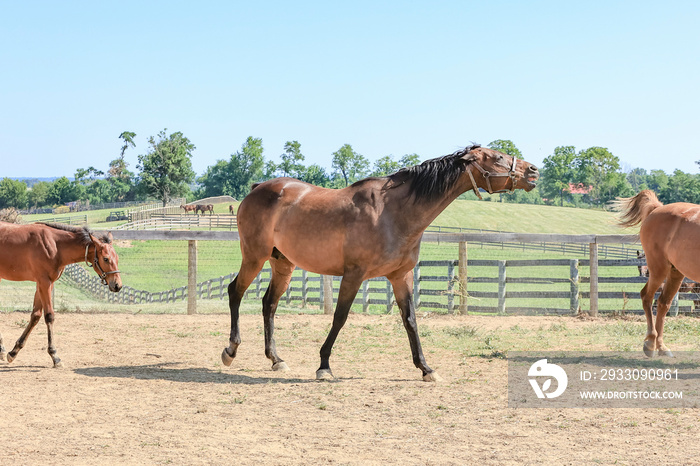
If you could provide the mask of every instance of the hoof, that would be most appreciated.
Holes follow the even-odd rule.
[[[332,380],[335,378],[332,373],[330,369],[318,369],[316,373],[316,379],[319,380]]]
[[[650,342],[645,341],[643,348],[643,351],[645,355],[649,358],[653,358],[655,355],[655,351],[651,346]]]
[[[6,361],[7,357],[7,353],[5,352],[0,352],[0,361]]]
[[[12,356],[12,355],[8,353],[6,357],[7,357],[7,362],[9,363],[13,362],[13,361],[15,358],[15,356]]]
[[[273,364],[272,369],[274,371],[288,372],[290,370],[287,364],[283,361],[276,362],[278,363]]]
[[[427,382],[441,382],[443,379],[438,375],[436,371],[433,371],[433,372],[426,374],[423,376],[423,380]]]
[[[59,369],[63,368],[64,366],[62,362],[63,361],[58,360],[56,361],[54,361],[54,368]]]
[[[663,346],[658,350],[658,355],[659,357],[663,357],[674,358],[674,356],[670,349],[668,349],[665,345],[661,345]]]
[[[228,354],[227,349],[228,348],[225,348],[222,353],[221,357],[222,361],[225,366],[230,366],[232,363],[234,358]]]

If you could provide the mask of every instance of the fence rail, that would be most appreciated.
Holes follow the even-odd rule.
[[[460,259],[443,261],[420,261],[414,271],[414,301],[418,309],[434,309],[452,313],[459,312],[541,314],[570,314],[584,310],[583,301],[588,300],[590,309],[598,310],[598,299],[608,304],[600,312],[642,313],[639,291],[646,279],[637,275],[637,266],[646,264],[643,259],[599,259],[593,253],[589,259],[467,260],[465,238],[487,243],[508,244],[510,240],[524,241],[528,238],[551,245],[559,239],[588,246],[595,253],[598,244],[633,243],[637,238],[632,235],[599,236],[591,235],[536,235],[502,234],[485,233],[452,235],[425,233],[423,240],[438,243],[460,241]],[[187,286],[155,293],[126,287],[119,293],[110,293],[93,274],[78,266],[66,268],[66,275],[102,299],[124,303],[191,301]],[[191,247],[198,240],[238,240],[238,233],[234,231],[196,231],[114,230],[113,235],[118,239],[167,240],[188,240]],[[282,304],[321,305],[330,301],[324,295],[323,276],[301,271],[293,276],[289,288],[281,300]],[[364,282],[354,303],[365,312],[372,306],[380,306],[388,313],[394,305],[391,285],[384,277]],[[192,296],[198,299],[226,299],[228,285],[236,275],[231,274],[201,282],[192,283]],[[681,293],[678,297],[683,303],[675,303],[671,313],[695,313],[693,302],[700,300],[700,296],[693,293]],[[245,298],[260,298],[269,281],[269,269],[263,269],[249,289]],[[328,278],[335,292],[339,286],[339,277]],[[629,272],[619,273],[619,267],[627,267]],[[466,252],[462,256],[462,243]]]

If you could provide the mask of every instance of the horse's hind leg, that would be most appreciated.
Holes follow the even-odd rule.
[[[678,292],[683,281],[684,277],[675,267],[672,267],[662,291],[657,304],[657,313],[655,327],[657,333],[656,344],[656,348],[659,356],[673,357],[672,352],[664,345],[663,340],[664,321],[674,297]]]
[[[640,294],[647,324],[647,331],[643,347],[643,351],[647,357],[653,357],[656,349],[657,332],[654,323],[654,318],[652,308],[655,294],[663,282],[667,271],[665,269],[660,273],[654,272],[650,273],[649,279],[642,289]]]
[[[30,316],[30,320],[27,326],[15,344],[13,348],[7,355],[7,359],[8,363],[13,362],[20,350],[25,346],[26,340],[41,318],[42,312],[42,305],[39,290],[39,286],[37,285],[32,312]]]
[[[414,365],[422,371],[423,380],[430,382],[435,382],[441,380],[440,376],[428,366],[425,360],[419,338],[416,321],[414,305],[411,292],[413,285],[413,272],[411,271],[401,277],[397,278],[390,278],[396,299],[401,312],[402,321],[407,332],[413,359]]]
[[[247,289],[263,267],[265,259],[254,261],[246,261],[245,259],[238,274],[234,280],[228,285],[229,304],[231,319],[231,330],[230,334],[229,347],[224,349],[221,356],[223,362],[226,366],[230,366],[236,355],[237,349],[241,342],[239,326],[239,310],[241,301]]]
[[[289,369],[286,363],[278,356],[274,339],[274,318],[280,297],[287,289],[291,280],[293,271],[295,266],[275,249],[270,260],[272,271],[271,281],[262,300],[263,308],[263,314],[265,334],[265,356],[273,362],[272,369],[285,371]]]

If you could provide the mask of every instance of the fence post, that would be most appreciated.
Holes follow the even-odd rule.
[[[306,270],[302,270],[302,308],[306,308],[307,304],[308,294],[308,273]]]
[[[393,292],[392,288],[391,283],[387,278],[386,280],[386,296],[387,314],[391,313],[392,312],[393,304]]]
[[[363,309],[363,313],[367,313],[368,312],[369,304],[369,280],[365,280],[362,285],[362,297]]]
[[[467,283],[468,277],[467,260],[468,256],[467,251],[467,242],[459,242],[459,257],[458,274],[460,294],[460,298],[459,313],[462,315],[468,315],[468,304]]]
[[[187,291],[188,295],[187,300],[187,314],[192,315],[197,313],[197,295],[196,291],[197,279],[197,240],[188,240],[188,282]]]
[[[673,299],[670,307],[669,314],[672,317],[677,317],[677,316],[679,312],[679,293],[676,293]]]
[[[322,275],[323,299],[323,306],[324,314],[333,314],[333,277],[329,275]]]
[[[414,288],[413,294],[414,306],[415,310],[419,309],[421,305],[421,288],[420,284],[421,276],[420,265],[419,261],[414,268],[414,275],[413,279],[414,283],[413,289]]]
[[[579,267],[579,263],[578,259],[571,259],[570,262],[570,309],[573,314],[578,314],[580,307],[580,284]]]
[[[498,269],[499,273],[498,282],[498,315],[504,315],[506,307],[505,305],[506,297],[506,260],[498,260]]]
[[[589,243],[590,269],[590,308],[589,315],[594,316],[598,316],[598,247],[597,243]]]
[[[454,283],[455,279],[454,274],[454,264],[451,260],[448,263],[448,276],[447,291],[448,311],[449,315],[454,313]]]

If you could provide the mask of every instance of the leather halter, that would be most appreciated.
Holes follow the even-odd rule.
[[[512,156],[513,161],[511,169],[506,173],[492,173],[484,169],[475,161],[471,162],[471,165],[475,166],[479,170],[486,182],[487,188],[487,192],[490,194],[508,192],[506,193],[512,194],[515,190],[517,176],[516,169],[518,159],[514,156]],[[511,189],[503,189],[495,191],[491,188],[490,177],[505,177],[510,177],[511,183]],[[482,199],[470,167],[467,171],[472,184],[472,188],[479,199]]]
[[[86,265],[92,268],[98,275],[103,285],[108,285],[107,279],[107,275],[120,273],[120,271],[118,270],[106,272],[102,269],[99,263],[97,256],[97,247],[95,244],[93,263],[90,263],[88,259],[88,251],[91,244],[95,242],[86,244],[85,257],[85,261]]]

